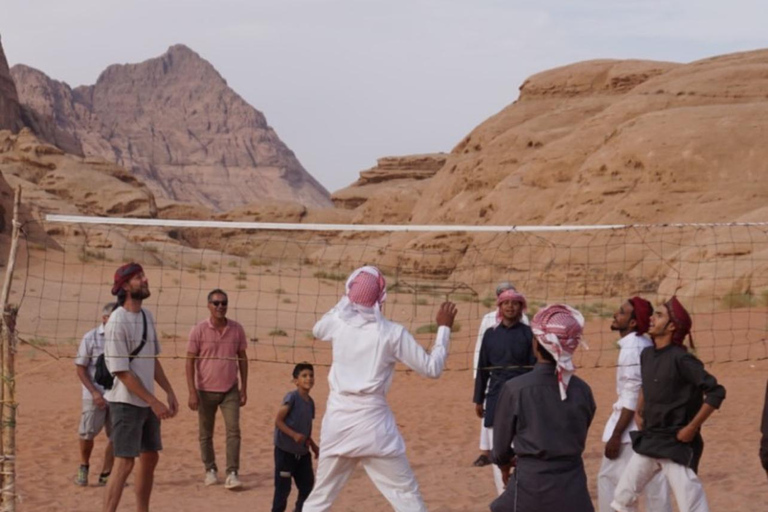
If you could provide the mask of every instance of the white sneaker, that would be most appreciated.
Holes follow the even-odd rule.
[[[240,481],[236,472],[230,472],[227,476],[224,484],[225,488],[230,490],[237,489],[242,487],[242,482]]]
[[[210,469],[212,470],[207,471],[205,475],[204,484],[205,486],[209,486],[219,484],[219,480],[215,469]]]

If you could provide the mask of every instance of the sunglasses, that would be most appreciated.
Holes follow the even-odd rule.
[[[215,300],[208,302],[216,307],[220,306],[227,307],[228,305],[228,301],[226,300],[221,301]]]

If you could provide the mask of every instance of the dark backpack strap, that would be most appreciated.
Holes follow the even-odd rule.
[[[139,346],[135,350],[131,352],[129,359],[129,363],[139,354],[145,345],[147,340],[147,322],[145,313],[142,308],[141,312],[143,321],[143,333],[141,342]]]

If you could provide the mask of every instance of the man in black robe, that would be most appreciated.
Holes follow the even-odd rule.
[[[705,420],[718,408],[725,397],[725,388],[705,370],[703,365],[684,345],[685,338],[690,335],[692,322],[688,313],[675,296],[655,311],[648,331],[656,346],[646,348],[641,355],[642,393],[639,398],[636,413],[639,430],[631,433],[634,452],[617,486],[612,507],[619,512],[636,512],[637,498],[650,480],[659,472],[663,473],[669,484],[681,512],[710,512],[702,484],[696,473],[704,447],[700,429]]]
[[[582,457],[589,427],[594,417],[596,407],[590,387],[583,380],[573,376],[574,368],[570,358],[581,341],[584,319],[579,312],[565,305],[553,305],[540,310],[532,321],[534,351],[537,361],[532,372],[509,381],[503,386],[495,414],[492,458],[495,464],[499,465],[507,485],[505,492],[490,505],[491,512],[594,512],[588,489]],[[510,477],[511,461],[517,455],[517,462],[514,474]],[[514,450],[509,446],[514,441]]]
[[[497,306],[496,325],[486,330],[482,342],[478,359],[473,400],[477,416],[484,419],[484,426],[491,430],[491,439],[493,439],[493,423],[498,395],[504,383],[530,371],[536,361],[532,347],[533,334],[530,327],[520,321],[527,306],[525,297],[514,289],[507,289],[497,296]],[[502,475],[497,466],[493,466],[494,480],[498,495],[504,491]]]

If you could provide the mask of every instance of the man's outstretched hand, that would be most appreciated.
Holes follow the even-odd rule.
[[[445,326],[452,329],[457,310],[455,304],[451,302],[447,301],[442,303],[438,311],[436,318],[436,322],[438,326]]]

